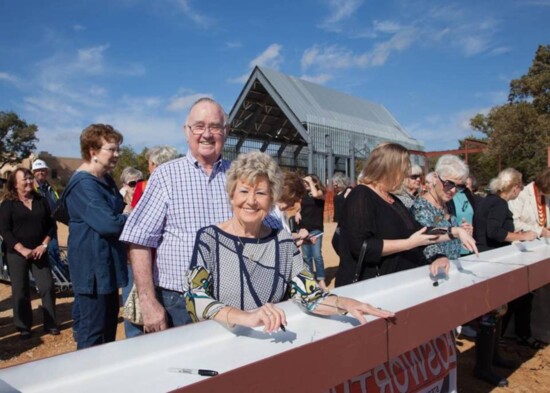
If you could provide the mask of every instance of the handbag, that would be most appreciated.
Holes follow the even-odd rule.
[[[366,252],[368,244],[367,245],[367,240],[364,240],[362,244],[359,256],[359,258],[356,265],[356,269],[354,277],[352,281],[352,283],[358,282],[362,274],[365,257]]]
[[[133,324],[142,326],[144,324],[141,309],[140,302],[138,297],[138,293],[135,283],[132,287],[127,299],[123,306],[122,313],[123,318],[127,320]]]

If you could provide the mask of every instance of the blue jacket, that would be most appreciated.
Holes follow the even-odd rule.
[[[71,178],[67,187],[62,196],[66,205],[70,217],[69,224],[68,255],[71,279],[75,293],[84,294],[110,294],[127,285],[127,258],[124,245],[118,239],[126,221],[127,216],[122,214],[124,203],[114,181],[110,176],[106,175],[105,182],[85,171],[75,172]]]

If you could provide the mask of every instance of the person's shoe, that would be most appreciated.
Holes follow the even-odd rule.
[[[32,336],[31,332],[28,330],[22,330],[20,333],[20,339],[23,340],[27,340],[31,338]]]
[[[52,328],[45,328],[44,331],[49,334],[55,336],[60,335],[60,330],[56,327]]]

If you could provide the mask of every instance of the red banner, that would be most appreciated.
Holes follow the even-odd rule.
[[[435,338],[424,344],[393,359],[344,382],[330,389],[327,393],[376,393],[380,392],[397,393],[444,393],[457,391],[456,355],[455,338],[451,332]]]

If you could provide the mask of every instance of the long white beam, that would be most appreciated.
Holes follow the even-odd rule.
[[[0,392],[137,392],[165,392],[175,390],[205,392],[222,390],[239,391],[322,391],[419,345],[424,342],[550,281],[550,248],[544,240],[538,240],[518,246],[514,245],[454,261],[448,279],[441,279],[435,287],[426,267],[419,268],[354,284],[334,290],[337,294],[353,297],[397,313],[394,323],[371,317],[365,326],[360,326],[350,317],[320,317],[304,313],[290,301],[279,304],[288,316],[287,333],[265,334],[260,329],[237,328],[232,332],[212,320],[48,358],[0,370]],[[171,367],[215,370],[221,374],[214,378],[168,372]]]

